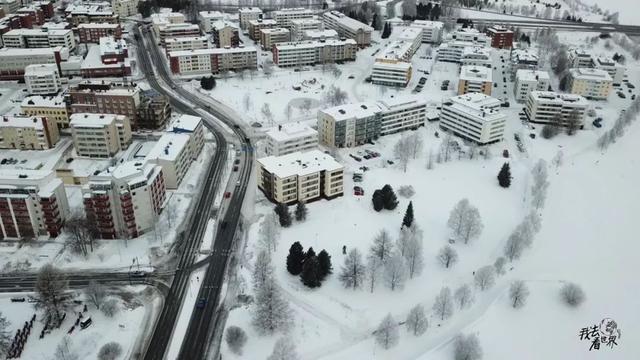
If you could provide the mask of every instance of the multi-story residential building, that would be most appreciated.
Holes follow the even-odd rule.
[[[186,23],[170,23],[166,24],[158,25],[158,36],[160,40],[161,45],[164,46],[165,44],[165,40],[169,38],[186,37],[193,37],[201,35],[199,26],[194,24]]]
[[[158,39],[160,36],[160,28],[167,25],[174,24],[186,24],[186,19],[184,14],[178,12],[174,12],[170,9],[161,9],[158,13],[153,14],[152,13],[150,17],[154,34]]]
[[[239,42],[239,31],[236,25],[226,21],[219,21],[215,23],[214,22],[212,30],[213,40],[217,47],[221,48],[228,47],[234,47],[238,46]]]
[[[338,39],[338,35],[336,31],[332,29],[328,29],[326,30],[305,30],[302,36],[302,40],[307,40],[318,41],[330,39]]]
[[[89,178],[89,182],[82,187],[84,208],[88,220],[95,225],[98,235],[104,239],[112,239],[135,238],[153,229],[159,215],[162,211],[161,207],[166,197],[166,189],[161,167],[150,162],[130,161],[109,169]]]
[[[112,0],[111,3],[115,14],[122,18],[123,17],[128,17],[135,16],[138,12],[138,6],[139,0]]]
[[[225,16],[222,12],[218,11],[201,11],[198,15],[199,20],[201,28],[204,33],[208,33],[212,31],[214,23],[219,21],[224,20]]]
[[[36,170],[12,170],[4,169],[0,174],[0,239],[35,239],[40,236],[57,237],[62,231],[63,225],[70,212],[67,197],[63,183],[52,171]]]
[[[410,27],[406,27],[400,32],[398,36],[395,40],[411,44],[410,52],[411,50],[411,56],[413,56],[422,44],[422,31],[420,28]]]
[[[296,19],[309,19],[314,18],[314,12],[312,9],[300,8],[287,8],[271,12],[271,17],[277,22],[280,27],[284,27],[292,30],[292,21]]]
[[[609,74],[612,79],[614,85],[620,85],[623,81],[626,70],[625,67],[619,64],[610,57],[598,57],[594,59],[594,65],[596,69],[604,70]]]
[[[299,66],[330,63],[338,61],[351,61],[355,60],[357,49],[356,41],[352,39],[337,40],[336,38],[323,41],[307,41],[276,43],[273,47],[273,63],[281,67]]]
[[[84,23],[119,23],[120,19],[118,15],[113,10],[113,8],[105,3],[100,3],[96,5],[90,3],[82,4],[72,4],[67,6],[64,11],[67,21],[74,26]]]
[[[440,43],[442,40],[442,36],[444,23],[438,21],[416,20],[411,24],[411,27],[416,27],[422,29],[422,43]]]
[[[512,49],[510,53],[510,68],[511,80],[515,80],[516,75],[518,70],[537,70],[539,66],[539,58],[537,54],[530,49]]]
[[[324,27],[335,30],[340,36],[352,39],[354,39],[359,47],[365,47],[370,45],[371,41],[371,35],[373,31],[372,27],[357,20],[351,18],[337,11],[332,11],[334,10],[323,13]]]
[[[270,29],[279,27],[277,21],[270,19],[258,19],[249,21],[248,26],[248,33],[250,38],[255,41],[260,41],[260,31],[263,29]]]
[[[48,48],[60,46],[63,46],[70,50],[74,50],[76,46],[74,34],[72,30],[68,29],[53,29],[45,31],[41,29],[15,29],[7,32],[2,35],[3,42],[5,47],[20,48]]]
[[[72,113],[98,113],[124,115],[131,121],[133,127],[137,129],[137,111],[141,101],[140,91],[138,87],[124,86],[116,86],[108,82],[94,81],[86,81],[69,88],[70,108]]]
[[[238,10],[240,27],[242,31],[248,30],[249,22],[252,21],[262,19],[263,13],[261,9],[254,7],[250,7],[246,8],[241,8]]]
[[[514,93],[516,101],[520,102],[524,102],[532,91],[547,91],[550,85],[550,76],[546,71],[532,70],[527,70],[523,69],[516,72],[516,81],[514,85]]]
[[[59,135],[58,128],[55,121],[50,120],[45,117],[41,117],[22,115],[3,115],[0,122],[0,148],[7,149],[36,150],[44,150],[54,148],[59,139]]]
[[[406,87],[411,78],[412,68],[410,60],[413,54],[413,43],[397,40],[390,43],[375,60],[372,69],[371,79],[373,83],[382,85]]]
[[[233,70],[252,69],[257,68],[257,50],[254,48],[246,48],[241,45],[239,47],[233,48],[215,48],[170,52],[169,57],[170,67],[173,74],[205,74],[216,73]]]
[[[205,49],[209,48],[209,42],[207,36],[197,36],[195,37],[187,37],[169,38],[165,39],[165,49],[167,54],[174,51],[184,51],[201,49]]]
[[[312,150],[305,152],[296,152],[280,156],[270,156],[256,160],[257,170],[258,188],[264,193],[267,198],[276,203],[291,204],[299,202],[310,202],[321,198],[332,199],[344,195],[343,180],[344,167],[329,155],[317,150]]]
[[[0,3],[0,7],[4,12],[5,16],[7,14],[11,14],[16,13],[18,9],[22,6],[21,1],[15,0],[1,0]]]
[[[491,37],[491,47],[501,49],[511,49],[513,46],[514,32],[501,25],[494,25],[489,27],[486,31],[488,36]]]
[[[126,116],[110,114],[80,113],[75,113],[70,116],[70,126],[75,150],[78,156],[93,158],[109,158],[113,156],[121,150],[127,149],[132,140],[131,130],[129,120]]]
[[[28,5],[20,8],[15,13],[23,17],[25,15],[31,17],[32,23],[36,25],[40,25],[44,24],[45,20],[45,15],[42,9],[36,6],[32,5]]]
[[[149,90],[144,92],[138,111],[136,126],[139,129],[147,129],[154,130],[163,128],[170,118],[172,112],[169,100],[167,97],[153,90]]]
[[[47,120],[55,123],[59,129],[69,127],[69,114],[66,103],[62,95],[52,96],[44,96],[36,95],[34,96],[29,96],[23,99],[21,103],[21,113],[30,116],[38,116],[47,118]]]
[[[122,28],[120,24],[100,23],[85,23],[77,26],[77,29],[80,43],[99,43],[99,39],[103,37],[113,37],[119,40],[122,36]]]
[[[594,66],[594,65],[591,53],[584,49],[575,48],[569,50],[568,57],[569,67],[574,68],[590,68]]]
[[[177,189],[184,178],[194,158],[191,154],[189,145],[190,135],[188,134],[165,133],[161,136],[147,155],[145,159],[150,162],[155,164],[161,166],[165,184],[168,189]]]
[[[58,68],[56,64],[33,64],[25,67],[25,72],[24,77],[28,93],[31,95],[46,95],[55,94],[59,92],[62,86]]]
[[[569,91],[570,93],[583,96],[588,99],[599,100],[606,100],[611,92],[613,81],[610,75],[605,70],[590,68],[573,68],[569,70]]]
[[[492,40],[486,35],[473,28],[460,28],[450,34],[447,39],[449,41],[458,41],[470,43],[470,45],[486,46],[490,46]]]
[[[272,29],[264,29],[260,30],[260,41],[261,45],[264,50],[270,50],[275,43],[288,42],[290,41],[290,33],[289,29],[285,28],[274,28]]]
[[[490,48],[473,46],[474,47],[465,47],[462,52],[461,63],[462,66],[481,66],[491,68],[492,64],[491,52]]]
[[[542,91],[533,91],[529,93],[524,110],[524,112],[530,122],[544,124],[551,124],[561,126],[566,126],[569,121],[573,118],[579,122],[582,127],[584,119],[589,103],[583,96],[570,94],[563,94],[554,92]]]
[[[169,132],[180,134],[189,134],[190,136],[189,147],[191,148],[190,152],[194,159],[200,154],[204,146],[204,126],[201,118],[196,116],[188,115],[182,115],[172,122],[167,130]]]
[[[503,139],[506,122],[506,116],[499,111],[501,101],[481,93],[472,93],[453,97],[443,102],[440,117],[440,128],[446,131],[449,131],[458,136],[481,145],[497,142]]]
[[[413,97],[400,97],[392,99],[375,102],[367,102],[347,104],[318,111],[318,124],[319,142],[331,147],[353,147],[377,139],[378,137],[420,127],[424,125],[426,117],[426,101]]]
[[[125,39],[116,39],[112,37],[104,37],[99,40],[99,45],[91,45],[80,67],[81,75],[86,78],[105,77],[118,77],[131,75],[131,63],[128,57],[128,47]]]
[[[486,95],[490,95],[493,87],[492,74],[492,69],[482,66],[462,66],[458,85],[458,95],[461,95],[469,93],[482,93]]]
[[[297,41],[305,39],[304,36],[304,32],[309,30],[314,31],[319,31],[323,30],[323,25],[322,21],[316,18],[305,18],[303,19],[295,19],[291,21],[292,26],[291,31],[291,40]]]
[[[303,152],[317,148],[318,144],[318,132],[310,127],[306,125],[298,123],[287,123],[278,126],[266,131],[266,146],[265,150],[267,155],[279,156],[289,154],[295,152]]]

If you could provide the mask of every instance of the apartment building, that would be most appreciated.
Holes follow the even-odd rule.
[[[583,96],[588,99],[597,100],[606,100],[608,97],[613,85],[613,80],[609,74],[604,70],[592,68],[573,68],[569,70],[569,91],[570,93]]]
[[[98,113],[122,115],[126,116],[134,128],[137,128],[137,111],[141,102],[140,89],[132,86],[121,86],[113,85],[109,82],[93,81],[84,81],[76,86],[70,87],[68,93],[70,101],[70,108],[72,113]]]
[[[594,60],[594,68],[606,71],[612,79],[614,85],[618,85],[622,84],[626,70],[625,67],[619,64],[610,57],[596,57]]]
[[[290,33],[289,29],[285,28],[274,28],[272,29],[264,29],[260,30],[260,42],[263,50],[270,50],[274,44],[279,43],[286,42],[290,42]]]
[[[569,119],[573,117],[579,121],[582,127],[589,103],[583,96],[544,91],[533,91],[529,93],[524,110],[524,112],[530,122],[542,124],[550,124],[566,126]]]
[[[464,139],[471,141],[480,145],[484,145],[497,142],[503,139],[506,122],[506,116],[499,111],[501,101],[481,93],[472,93],[453,97],[443,102],[440,117],[440,128]]]
[[[292,30],[292,21],[298,19],[309,19],[314,18],[314,11],[310,9],[302,8],[287,8],[271,12],[271,17],[278,23],[280,27],[288,28],[288,29]]]
[[[212,27],[213,42],[215,43],[218,48],[231,47],[235,47],[239,45],[239,31],[237,27],[229,22],[225,21],[219,21],[214,23]]]
[[[24,115],[3,115],[0,122],[0,148],[5,149],[36,150],[44,150],[54,148],[59,139],[59,135],[58,128],[55,122],[44,117],[40,117]]]
[[[0,48],[0,80],[16,80],[24,78],[24,70],[28,65],[37,64],[54,64],[58,65],[64,60],[68,59],[69,55],[68,49],[63,47],[47,48],[31,48],[27,49],[17,48],[6,48]]]
[[[187,37],[169,38],[165,39],[165,48],[167,55],[171,52],[178,51],[184,51],[201,49],[205,49],[209,48],[209,42],[207,36],[198,36],[194,37]]]
[[[381,136],[417,128],[424,125],[426,117],[426,101],[412,97],[401,97],[373,102],[366,102],[347,104],[318,111],[318,130],[320,143],[333,147],[351,147],[363,144],[376,139]]]
[[[491,39],[486,35],[480,32],[474,28],[459,28],[450,34],[447,39],[449,41],[459,41],[464,42],[471,43],[471,45],[475,45],[488,47],[491,43]]]
[[[331,199],[344,195],[343,179],[344,167],[329,155],[317,150],[311,150],[306,152],[296,152],[280,156],[270,156],[256,160],[257,170],[258,187],[268,199],[276,203],[291,204],[302,202],[308,203],[322,198]]]
[[[149,162],[161,166],[166,188],[171,189],[177,189],[184,178],[194,158],[191,156],[189,143],[191,135],[187,134],[164,133],[157,141],[152,149],[150,150],[145,159]]]
[[[138,0],[111,0],[111,5],[113,8],[113,12],[122,18],[124,17],[135,16],[138,12]]]
[[[0,174],[0,240],[11,239],[36,239],[41,236],[54,238],[61,234],[64,222],[70,213],[67,197],[62,181],[56,177],[54,171],[34,170],[14,170],[4,169]]]
[[[16,13],[18,9],[22,6],[21,1],[15,0],[0,0],[0,7],[4,12],[4,14],[11,14]]]
[[[74,50],[76,46],[74,34],[72,30],[68,29],[53,29],[45,31],[41,29],[14,29],[2,34],[3,43],[5,47],[16,48],[48,48],[62,46],[70,50]]]
[[[104,37],[99,39],[99,45],[91,45],[80,66],[81,75],[86,78],[107,77],[122,77],[131,75],[131,62],[128,56],[128,47],[125,39],[116,39],[112,37]]]
[[[212,31],[215,23],[219,21],[224,20],[225,16],[222,12],[218,11],[201,11],[198,15],[199,22],[203,32],[208,33]]]
[[[248,26],[248,33],[250,38],[255,41],[260,41],[260,31],[264,29],[270,29],[280,27],[276,20],[270,19],[258,19],[249,21]]]
[[[462,52],[461,63],[462,66],[478,66],[483,67],[492,68],[492,63],[491,52],[490,48],[473,46],[471,47],[465,47]]]
[[[169,25],[177,25],[186,23],[186,19],[183,14],[178,12],[174,12],[170,9],[160,9],[159,13],[150,14],[151,22],[153,31],[156,38],[160,38],[160,28]]]
[[[436,44],[441,42],[442,40],[443,29],[444,23],[438,21],[416,20],[411,23],[411,27],[419,28],[422,29],[422,42]]]
[[[172,73],[188,75],[191,74],[205,74],[216,73],[233,70],[253,69],[257,68],[257,50],[254,48],[246,48],[241,45],[236,48],[218,48],[202,49],[186,51],[177,51],[169,53],[169,60]]]
[[[370,45],[371,41],[371,35],[373,31],[372,27],[349,17],[337,11],[331,11],[323,13],[323,19],[325,28],[333,29],[340,35],[338,36],[354,39],[359,47],[366,47]]]
[[[493,87],[492,74],[492,69],[482,66],[462,66],[458,85],[458,95],[461,95],[469,93],[482,93],[486,95],[490,95]]]
[[[263,14],[262,10],[256,7],[247,7],[238,9],[240,27],[242,31],[248,30],[250,21],[258,20],[263,18]]]
[[[120,22],[120,17],[114,12],[112,7],[103,3],[92,4],[90,3],[82,3],[78,4],[70,4],[65,8],[64,12],[67,22],[74,26],[84,23],[111,23],[115,24]]]
[[[413,43],[397,40],[389,43],[375,59],[372,69],[371,77],[372,83],[389,86],[393,86],[406,87],[410,80],[412,73],[411,58],[413,55]]]
[[[501,25],[493,25],[486,29],[487,34],[491,39],[491,47],[501,49],[511,49],[513,46],[514,36],[514,32]]]
[[[537,70],[539,66],[539,58],[537,54],[533,50],[529,49],[512,49],[510,53],[510,70],[511,80],[515,80],[516,75],[518,70]]]
[[[464,49],[468,47],[488,47],[490,44],[490,39],[485,35],[472,28],[464,28],[453,32],[447,39],[447,42],[440,45],[437,51],[437,60],[445,62],[455,62],[460,63]]]
[[[194,24],[186,23],[171,23],[167,24],[163,24],[158,26],[158,37],[162,46],[165,46],[165,40],[169,38],[186,37],[193,37],[201,35],[199,26]]]
[[[166,189],[161,167],[148,162],[130,161],[109,169],[89,178],[89,182],[82,187],[83,202],[87,219],[96,226],[96,230],[102,239],[132,239],[152,230],[162,210],[162,206],[166,197]]]
[[[172,110],[168,98],[154,90],[149,90],[144,92],[144,96],[141,97],[141,102],[138,111],[136,125],[136,129],[146,129],[153,130],[162,129],[171,117]]]
[[[331,29],[325,30],[306,30],[303,32],[302,39],[303,40],[321,41],[331,39],[338,39],[339,37],[336,31]]]
[[[355,60],[357,49],[356,41],[352,39],[337,40],[336,38],[323,41],[307,41],[276,43],[273,47],[273,63],[281,67],[302,66],[307,65],[331,63],[338,61],[351,61]]]
[[[410,51],[412,57],[422,44],[422,30],[418,28],[410,27],[406,27],[401,31],[395,41],[399,41],[411,44]]]
[[[291,41],[297,41],[305,39],[304,36],[305,31],[321,31],[324,29],[322,21],[314,17],[314,18],[295,19],[291,21],[292,26],[291,29]]]
[[[99,39],[103,37],[113,37],[119,40],[122,36],[122,28],[120,24],[100,23],[85,23],[77,26],[77,30],[79,38],[79,43],[99,43]]]
[[[569,67],[574,68],[590,68],[594,66],[594,65],[591,53],[584,49],[575,48],[569,50],[568,57]]]
[[[85,113],[75,113],[70,116],[70,126],[75,150],[77,155],[82,157],[97,158],[109,158],[113,156],[121,150],[126,150],[131,143],[132,137],[130,124],[128,118],[122,115]]]
[[[31,95],[44,95],[55,94],[60,91],[62,86],[58,67],[54,64],[33,64],[25,67],[25,72],[24,77],[28,93]]]
[[[67,128],[69,127],[69,114],[66,103],[62,95],[50,96],[45,96],[35,95],[26,97],[22,100],[20,108],[21,109],[21,113],[29,116],[44,117],[49,121],[55,123],[58,129]]]
[[[514,85],[514,93],[516,101],[523,102],[528,98],[530,92],[535,91],[547,91],[550,85],[550,76],[546,71],[534,70],[527,70],[523,69],[516,72],[516,81]]]
[[[310,127],[306,125],[298,123],[286,123],[273,128],[265,132],[266,138],[266,145],[265,149],[267,155],[278,156],[284,155],[296,152],[305,152],[310,150],[317,149],[318,143],[318,132]]]

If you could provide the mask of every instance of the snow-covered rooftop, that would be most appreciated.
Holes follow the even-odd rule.
[[[277,21],[273,19],[261,19],[257,20],[251,20],[250,19],[249,24],[254,26],[258,26],[261,24],[273,26],[273,25],[277,25]]]
[[[257,7],[243,7],[245,8],[241,8],[237,11],[240,13],[250,13],[261,14],[263,13],[261,9]]]
[[[121,54],[128,49],[127,42],[123,39],[116,39],[112,37],[101,37],[99,40],[100,54],[103,55]]]
[[[374,28],[357,20],[349,17],[342,13],[331,9],[331,11],[324,13],[323,17],[332,19],[337,22],[353,31],[361,29],[366,32],[372,32]]]
[[[0,127],[16,127],[25,128],[44,129],[43,118],[39,117],[32,116],[12,115],[14,116],[7,115],[3,115],[0,123]]]
[[[269,172],[281,178],[284,178],[296,175],[301,176],[322,171],[332,171],[342,169],[342,165],[329,155],[319,150],[312,150],[305,152],[296,152],[280,156],[270,156],[256,160]]]
[[[200,11],[199,14],[200,17],[204,19],[220,19],[224,18],[224,14],[222,12],[218,11]]]
[[[514,49],[511,53],[511,60],[517,63],[522,62],[534,62],[538,63],[539,57],[533,50],[529,49]]]
[[[478,66],[468,65],[461,67],[460,80],[473,81],[492,82],[492,69],[482,66]]]
[[[380,55],[377,56],[376,59],[387,60],[396,60],[401,59],[407,56],[411,53],[412,49],[412,43],[405,41],[397,40],[389,43],[389,45],[382,50]]]
[[[289,29],[285,28],[268,28],[266,29],[261,29],[260,32],[267,34],[272,34],[270,35],[277,34],[287,34],[290,32]]]
[[[96,29],[100,28],[101,29],[114,29],[118,28],[121,24],[105,23],[81,23],[83,24],[78,24],[77,28],[79,29],[84,28]]]
[[[437,21],[419,20],[415,20],[411,25],[411,26],[423,28],[436,29],[442,29],[444,25],[444,23]]]
[[[338,34],[335,30],[331,29],[326,29],[324,30],[305,30],[303,33],[303,38],[312,40],[317,39],[322,39],[337,38]]]
[[[198,41],[206,41],[209,39],[205,36],[192,36],[190,37],[178,37],[166,38],[165,40],[165,44],[170,45],[168,44],[176,43],[180,43]]]
[[[174,161],[183,150],[189,145],[190,135],[186,134],[172,133],[164,133],[157,141],[152,149],[150,150],[145,159],[150,160],[160,159],[163,160]]]
[[[477,119],[481,119],[484,121],[492,121],[506,116],[499,111],[500,101],[497,99],[482,93],[470,93],[453,97],[443,103],[443,105],[449,107],[473,117]]]
[[[39,48],[8,48],[0,48],[0,56],[6,57],[11,56],[36,56],[49,55],[53,57],[56,51],[62,51],[63,47]]]
[[[57,73],[58,71],[56,64],[32,64],[26,66],[24,76],[30,76],[49,75],[52,73]]]
[[[587,99],[580,95],[560,93],[547,91],[533,91],[529,94],[534,100],[547,103],[552,102],[560,104],[566,103],[569,104],[588,107],[589,103]]]
[[[33,28],[21,28],[17,29],[14,29],[2,35],[5,36],[51,36],[62,36],[70,33],[73,31],[70,29],[50,29],[46,31],[41,29]]]
[[[169,52],[169,57],[174,57],[200,55],[225,54],[224,53],[258,52],[254,47],[231,47],[229,48],[211,48],[201,49],[187,50],[173,51]]]
[[[573,79],[593,81],[612,81],[611,77],[607,71],[601,69],[589,68],[570,68],[569,71]]]
[[[75,113],[70,116],[70,127],[92,127],[101,128],[108,125],[112,123],[118,119],[124,119],[124,115],[107,114],[91,113]]]
[[[374,70],[375,69],[379,69],[398,70],[407,71],[412,68],[411,67],[411,63],[399,60],[400,61],[375,61],[373,65]]]
[[[491,50],[492,49],[483,47],[477,46],[466,46],[463,50],[462,55],[463,53],[463,58],[468,57],[481,57],[489,59],[491,56]]]
[[[191,132],[195,131],[202,122],[201,118],[196,116],[183,114],[172,123],[167,131],[180,132],[180,131],[187,132]]]
[[[417,38],[421,38],[422,36],[422,28],[414,27],[405,27],[400,33],[397,38],[399,40],[409,41],[413,41]]]
[[[324,113],[332,117],[336,121],[342,121],[350,119],[367,118],[365,117],[375,116],[381,109],[376,103],[372,102],[361,102],[359,103],[354,103],[341,105],[321,110]]]
[[[230,27],[237,30],[238,29],[238,25],[234,23],[224,20],[218,20],[213,23],[212,26],[214,29],[219,30],[223,29],[227,27]]]
[[[426,107],[427,103],[425,99],[413,95],[411,96],[396,96],[392,98],[386,98],[378,101],[378,105],[386,111],[392,111],[406,108],[414,106],[422,106]]]
[[[20,106],[24,108],[35,107],[63,108],[62,109],[66,108],[66,104],[63,95],[49,96],[44,96],[37,95],[33,96],[29,96],[23,99]]]
[[[327,39],[322,41],[310,40],[287,42],[283,42],[275,44],[274,45],[277,49],[282,50],[286,50],[302,48],[312,48],[328,46],[336,46],[349,44],[358,45],[354,39]]]
[[[317,131],[308,126],[304,124],[298,123],[286,123],[276,127],[272,128],[268,130],[265,134],[269,137],[278,142],[282,142],[287,141],[293,139],[297,139],[305,137],[314,136],[318,135]]]
[[[519,69],[516,73],[516,78],[520,81],[532,81],[545,80],[549,81],[550,79],[549,73],[545,71],[535,70],[523,69]]]

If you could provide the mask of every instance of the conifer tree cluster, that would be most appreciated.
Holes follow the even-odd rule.
[[[497,177],[499,185],[504,188],[506,188],[510,187],[512,178],[509,163],[504,163]]]
[[[393,210],[397,207],[398,203],[397,197],[391,186],[388,184],[381,189],[375,190],[372,196],[372,200],[373,206],[375,211],[381,211],[382,209]]]
[[[317,254],[311,246],[305,253],[302,246],[298,241],[292,244],[286,261],[288,272],[293,275],[299,275],[302,283],[306,286],[312,288],[320,287],[322,283],[332,271],[331,256],[324,249]]]

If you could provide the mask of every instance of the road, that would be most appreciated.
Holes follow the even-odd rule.
[[[143,277],[132,276],[126,272],[85,272],[79,273],[65,273],[69,284],[69,288],[73,289],[86,287],[92,281],[96,281],[104,285],[125,285],[148,284],[158,287],[163,284],[162,279],[171,275],[170,273],[160,274],[148,274]],[[37,279],[37,275],[33,274],[16,274],[14,275],[3,275],[0,279],[0,293],[13,292],[33,292]]]
[[[239,170],[237,179],[238,183],[227,203],[227,209],[215,238],[214,247],[198,298],[206,299],[205,309],[195,309],[181,351],[180,358],[193,359],[203,358],[208,350],[208,345],[214,329],[213,325],[217,323],[215,315],[226,268],[227,261],[233,241],[250,175],[254,156],[251,150],[251,144],[244,131],[221,105],[214,101],[207,101],[189,92],[174,82],[162,60],[164,55],[155,44],[152,34],[144,27],[144,37],[137,26],[135,32],[137,38],[141,65],[151,86],[169,97],[176,108],[182,112],[197,114],[194,108],[198,108],[230,127],[242,147],[247,150],[240,158]],[[216,138],[216,150],[207,179],[203,187],[203,194],[198,199],[192,218],[193,224],[187,228],[188,233],[182,239],[180,260],[168,295],[145,354],[145,359],[156,360],[164,358],[187,287],[191,266],[212,212],[213,202],[220,183],[220,177],[227,152],[227,142],[223,133],[218,124],[204,117],[206,125]],[[158,82],[158,77],[172,90],[167,92]],[[155,66],[154,70],[151,60]]]
[[[539,19],[534,18],[524,19],[490,19],[484,18],[464,17],[467,19],[472,20],[474,24],[486,24],[484,25],[500,24],[510,26],[516,26],[522,28],[550,28],[563,31],[573,31],[590,32],[607,33],[618,32],[623,33],[629,36],[640,36],[640,26],[630,25],[619,25],[607,23],[583,22],[574,22],[563,20]],[[457,19],[442,19],[445,21],[454,21]]]

